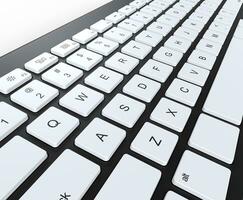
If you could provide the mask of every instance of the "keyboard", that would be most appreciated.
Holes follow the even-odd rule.
[[[115,0],[0,58],[0,200],[8,199],[13,200],[80,200],[147,200],[151,199],[178,200],[241,200],[243,196],[242,182],[243,178],[243,127],[242,123],[243,109],[242,77],[243,73],[242,59],[243,45],[243,0]]]

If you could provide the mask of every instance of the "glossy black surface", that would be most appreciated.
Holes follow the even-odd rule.
[[[179,136],[179,141],[173,154],[167,166],[163,167],[131,151],[129,147],[134,138],[142,126],[146,121],[150,121],[149,117],[152,111],[158,102],[164,95],[166,90],[177,74],[202,36],[212,21],[212,17],[209,22],[175,69],[165,84],[162,85],[161,89],[149,106],[148,104],[145,112],[133,129],[128,129],[101,116],[101,111],[117,92],[121,92],[123,87],[130,78],[139,71],[141,67],[171,35],[180,25],[183,21],[166,37],[163,40],[140,64],[132,73],[125,77],[122,83],[110,94],[106,96],[105,101],[87,118],[81,117],[58,105],[58,100],[78,83],[83,83],[84,78],[95,69],[87,73],[77,82],[67,90],[60,90],[60,95],[46,107],[37,113],[33,113],[11,102],[8,95],[4,95],[0,94],[0,101],[4,101],[26,112],[29,116],[29,120],[2,141],[0,143],[0,147],[12,139],[15,135],[19,135],[30,141],[48,152],[48,158],[9,198],[15,200],[20,198],[24,193],[38,178],[54,161],[64,150],[68,148],[87,158],[101,166],[101,172],[97,179],[85,195],[83,199],[90,200],[94,198],[124,153],[127,153],[145,162],[162,171],[162,177],[156,189],[152,198],[158,200],[163,198],[168,190],[172,190],[189,199],[196,200],[197,198],[182,190],[174,186],[171,181],[182,154],[187,148],[214,161],[230,169],[232,172],[227,198],[227,200],[242,200],[243,196],[243,129],[241,124],[241,131],[235,159],[233,165],[228,165],[224,163],[189,147],[187,143],[197,119],[202,109],[202,107],[231,39],[233,33],[240,18],[243,18],[243,9],[241,8],[233,27],[220,53],[200,96],[198,101],[183,132],[178,133],[158,124],[157,125],[173,132]],[[56,30],[0,58],[0,76],[4,75],[17,67],[23,68],[25,63],[43,52],[48,51],[54,46],[85,28],[87,28],[92,24],[131,2],[131,0],[116,0]],[[74,140],[79,134],[89,123],[93,118],[98,116],[126,130],[128,135],[109,162],[104,162],[74,145]],[[52,148],[39,140],[26,133],[25,127],[48,108],[50,106],[54,106],[67,112],[80,119],[81,125],[57,148]],[[33,79],[40,79],[40,76],[33,75]],[[197,173],[203,173],[207,176],[207,171],[200,171]],[[42,199],[46,199],[44,193]],[[99,64],[103,65],[104,61]],[[62,58],[60,61],[64,61]]]

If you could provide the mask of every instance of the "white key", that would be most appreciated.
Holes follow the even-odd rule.
[[[153,17],[157,17],[160,13],[161,14],[163,10],[160,8],[156,8],[148,5],[144,7],[139,11],[155,16]]]
[[[187,199],[175,193],[175,192],[170,191],[168,192],[167,193],[164,199],[165,200],[187,200]]]
[[[130,3],[130,5],[136,7],[138,9],[139,9],[145,5],[146,3],[146,1],[144,0],[134,0],[134,1]]]
[[[239,67],[239,63],[241,63],[241,53],[243,50],[242,41],[241,39],[233,38],[224,57],[224,59],[222,63],[212,86],[206,101],[203,107],[203,111],[211,114],[237,125],[241,125],[243,115],[243,111],[242,106],[243,98],[242,91],[241,93],[243,83],[242,74],[243,72],[241,67]]]
[[[225,162],[232,165],[233,162],[240,132],[239,128],[233,126],[224,122],[209,116],[205,114],[201,114],[195,126],[189,141],[189,145],[194,148],[199,150],[207,154]]]
[[[224,34],[228,35],[228,34],[230,30],[230,26],[220,23],[216,22],[212,22],[212,23],[209,28],[209,30],[211,30],[223,33]]]
[[[76,50],[80,47],[80,44],[74,41],[67,39],[56,46],[52,48],[51,49],[51,53],[52,53],[56,55],[61,57],[65,57],[67,56]]]
[[[188,28],[198,32],[198,33],[201,32],[202,28],[203,30],[204,24],[202,23],[191,19],[187,19],[182,25],[182,27]]]
[[[113,51],[119,47],[119,43],[111,41],[102,37],[98,37],[87,45],[87,49],[94,51],[105,56],[107,56],[113,52]]]
[[[136,75],[133,76],[123,88],[123,92],[132,96],[148,103],[152,101],[154,97],[157,93],[159,90],[161,86],[160,84],[152,80],[136,74]]]
[[[87,77],[85,79],[85,83],[104,92],[109,93],[111,93],[119,84],[123,79],[123,75],[103,67],[99,67]]]
[[[229,183],[230,175],[231,174],[230,170],[224,167],[209,160],[189,151],[185,151],[180,162],[172,181],[174,185],[202,199],[209,200],[219,200],[226,199],[226,196]]]
[[[222,45],[217,43],[216,43],[203,39],[202,38],[196,47],[196,49],[209,53],[215,56],[219,56],[218,55],[221,49]]]
[[[147,31],[148,30],[155,33],[160,34],[163,36],[165,36],[171,31],[172,27],[169,25],[156,22],[153,22],[152,24],[147,27]]]
[[[156,8],[159,8],[163,10],[167,9],[169,6],[171,4],[165,1],[157,0],[153,0],[155,1],[152,1],[149,5]]]
[[[26,71],[19,68],[17,68],[5,75],[0,78],[0,93],[7,94],[8,94],[16,89],[27,82],[27,81],[31,80],[32,76],[29,72],[26,72]]]
[[[171,8],[166,12],[166,16],[167,15],[177,18],[181,20],[182,19],[186,16],[187,13],[181,10],[175,9],[176,8]]]
[[[243,20],[241,19],[238,24],[238,28],[239,27],[243,28]]]
[[[83,48],[82,48],[70,56],[66,59],[67,63],[71,64],[86,71],[88,71],[92,69],[95,66],[102,61],[103,57],[103,56],[100,55],[91,51],[87,50]]]
[[[1,187],[0,194],[0,199],[5,200],[32,174],[37,168],[47,157],[47,153],[43,150],[19,136],[15,136],[15,137],[2,147],[0,149],[0,158],[1,162],[0,169],[0,178],[1,176],[0,183]]]
[[[178,140],[178,136],[172,133],[150,123],[146,122],[133,141],[131,145],[131,149],[139,154],[140,154],[160,164],[161,165],[166,166],[173,152]]]
[[[118,10],[118,12],[123,14],[127,16],[128,16],[135,12],[136,11],[136,7],[128,5],[125,6]]]
[[[129,128],[132,128],[140,117],[144,111],[146,106],[142,103],[126,96],[121,94],[117,94],[107,105],[102,111],[102,115],[112,120],[125,126]]]
[[[133,40],[131,41],[124,46],[121,50],[121,52],[129,55],[142,60],[143,59],[152,51],[152,47],[149,46],[135,41]]]
[[[243,27],[238,26],[236,30],[235,29],[234,37],[239,39],[243,39]]]
[[[222,33],[210,30],[206,30],[208,31],[204,34],[203,38],[208,40],[214,42],[218,43],[223,44],[227,36],[227,35]]]
[[[186,53],[186,51],[190,48],[191,44],[191,41],[175,36],[172,36],[165,42],[164,46],[180,52],[182,53]]]
[[[188,63],[185,63],[184,65],[178,74],[178,78],[183,79],[187,81],[195,84],[200,86],[204,86],[205,83],[209,75],[209,71],[207,70],[196,66]]]
[[[170,26],[174,27],[179,23],[180,19],[178,18],[176,18],[166,14],[165,14],[161,16],[157,19],[157,22],[164,24],[170,25]]]
[[[0,102],[0,111],[1,109],[0,116],[0,141],[2,140],[15,130],[26,121],[27,121],[28,117],[27,114],[19,110],[8,104],[4,102]]]
[[[118,27],[133,32],[131,33],[136,33],[143,28],[144,24],[143,26],[143,23],[129,19],[126,19],[124,20],[118,24]]]
[[[162,83],[163,83],[167,80],[169,76],[172,73],[173,69],[174,68],[166,64],[156,61],[152,59],[149,59],[146,64],[141,68],[139,72],[140,74],[152,79],[153,79]]]
[[[219,14],[215,17],[214,21],[217,22],[222,23],[227,25],[232,26],[233,23],[235,19],[235,17],[232,17],[228,15]]]
[[[119,52],[117,52],[110,58],[105,62],[105,66],[111,69],[115,70],[119,72],[127,75],[139,64],[139,60],[135,58],[129,56],[121,53]]]
[[[192,42],[197,38],[198,34],[198,32],[196,31],[194,31],[190,29],[183,27],[181,27],[176,30],[178,31],[175,31],[174,35],[178,37],[180,37],[191,41]]]
[[[161,176],[161,172],[160,171],[129,155],[125,154],[121,159],[101,189],[95,198],[95,200],[103,200],[114,199],[118,200],[131,199],[151,199],[152,196]]]
[[[137,12],[130,16],[130,19],[140,22],[144,24],[147,24],[153,20],[153,15],[148,14],[141,12],[137,11],[139,12]]]
[[[29,61],[30,62],[25,63],[25,69],[26,69],[37,74],[38,74],[49,68],[51,66],[58,62],[58,57],[49,53],[45,52]]]
[[[54,107],[50,107],[49,109],[42,114],[29,125],[28,125],[26,129],[28,133],[53,147],[57,147],[79,126],[79,120],[76,118]]]
[[[117,12],[115,12],[111,14],[105,18],[106,20],[111,22],[115,24],[119,22],[125,18],[125,15],[121,13]]]
[[[97,37],[98,33],[95,31],[89,29],[85,29],[80,32],[76,34],[72,37],[73,40],[82,44],[86,44],[87,43],[96,37]]]
[[[37,112],[40,110],[50,102],[56,97],[59,95],[59,91],[56,89],[44,83],[37,80],[33,80],[33,81],[29,83],[14,93],[10,96],[11,100],[16,103],[33,112]]]
[[[201,92],[201,87],[197,86],[187,82],[183,81],[179,79],[174,79],[174,80],[169,87],[166,92],[166,96],[173,99],[190,106],[195,106],[197,100]]]
[[[120,145],[124,139],[126,135],[126,132],[122,129],[115,126],[101,119],[97,118],[95,118],[80,134],[76,139],[75,141],[75,145],[79,147],[101,159],[105,161],[109,161],[112,156]]]
[[[175,67],[179,63],[183,56],[183,54],[179,52],[175,51],[165,47],[161,47],[153,56],[153,59],[157,60],[164,63],[168,64]]]
[[[183,2],[185,1],[181,1],[177,3],[173,6],[173,8],[184,11],[185,12],[189,12],[193,7],[193,5],[188,3]]]
[[[104,32],[110,28],[111,28],[113,24],[112,23],[112,22],[105,20],[102,19],[100,20],[94,24],[90,26],[90,29],[99,33],[103,33]]]
[[[67,89],[69,87],[79,79],[82,77],[83,73],[82,71],[71,66],[67,64],[63,63],[59,63],[51,69],[46,72],[43,74],[42,75],[42,79],[54,85],[63,89]]]
[[[81,199],[92,184],[100,172],[100,167],[94,163],[85,158],[70,150],[65,150],[34,184],[30,188],[19,200],[39,199],[44,194],[46,199],[56,199],[65,200],[70,198],[76,200]],[[50,185],[54,186],[56,187],[50,187]]]
[[[143,31],[135,37],[135,39],[137,42],[141,42],[142,43],[153,47],[157,46],[159,42],[161,42],[163,37],[159,34],[149,31],[145,30],[147,31]]]
[[[205,26],[206,24],[210,18],[209,16],[199,13],[195,12],[193,12],[189,17],[189,19],[191,19],[199,22],[204,24]]]
[[[191,112],[191,109],[187,107],[166,98],[162,98],[153,111],[150,117],[150,119],[158,123],[168,127],[179,132],[182,132],[187,122]]]
[[[104,33],[104,35],[103,36],[108,39],[112,40],[121,44],[125,42],[130,38],[132,37],[132,32],[119,28],[115,27],[113,27],[113,28]]]
[[[101,103],[104,99],[104,95],[80,84],[79,84],[76,86],[69,92],[63,97],[59,100],[59,104],[64,107],[82,116],[86,117]]]
[[[198,50],[194,50],[191,54],[189,58],[188,57],[188,62],[190,63],[206,69],[211,70],[213,67],[216,60],[216,57],[212,55],[202,51]]]

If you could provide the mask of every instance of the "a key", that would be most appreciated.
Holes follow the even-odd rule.
[[[95,66],[102,61],[103,57],[103,56],[88,50],[82,48],[70,56],[66,59],[67,63],[71,64],[86,71],[88,71],[92,69]]]
[[[187,199],[175,193],[175,192],[170,191],[168,192],[167,193],[164,199],[165,200],[187,200]]]
[[[111,40],[106,39],[102,37],[99,37],[97,38],[88,44],[87,47],[88,49],[103,55],[106,56],[107,56],[113,52],[113,51],[119,47],[119,43],[111,41]]]
[[[233,163],[234,159],[240,131],[238,127],[233,126],[217,119],[209,116],[205,114],[201,114],[193,130],[192,134],[188,143],[192,147],[229,164]],[[218,142],[220,139],[220,143]]]
[[[65,57],[67,56],[76,50],[80,47],[80,44],[74,41],[67,39],[56,46],[52,48],[51,49],[51,53],[52,53],[60,57]]]
[[[100,167],[96,164],[70,150],[65,150],[34,184],[30,188],[19,200],[39,199],[44,195],[46,199],[55,199],[62,200],[77,199],[81,199],[92,184],[100,172]],[[56,187],[47,187],[51,185]]]
[[[28,118],[27,114],[19,110],[8,104],[4,102],[0,102],[0,111],[1,109],[0,116],[0,141],[2,140],[15,130],[25,122]]]
[[[111,28],[113,24],[112,23],[112,22],[105,20],[102,19],[100,20],[92,25],[91,24],[90,29],[99,33],[103,33],[104,32],[110,28]]]
[[[59,100],[59,104],[64,107],[82,116],[86,117],[101,103],[104,99],[104,95],[80,84],[79,84],[76,86],[69,92],[63,97]]]
[[[131,33],[136,33],[143,28],[144,24],[143,26],[143,23],[133,20],[129,19],[126,19],[124,20],[118,24],[118,27],[133,32]]]
[[[130,16],[130,19],[140,22],[146,25],[147,24],[153,20],[153,15],[148,14],[141,12],[137,11],[139,12],[137,12]]]
[[[139,60],[135,58],[129,56],[121,53],[119,51],[112,56],[105,62],[105,66],[109,68],[119,72],[127,75],[139,64]]]
[[[85,78],[85,82],[86,84],[98,89],[102,91],[107,93],[111,93],[119,84],[123,79],[123,75],[103,67],[99,67],[87,77]]]
[[[132,128],[140,117],[144,111],[146,106],[142,103],[126,96],[121,94],[117,94],[107,105],[102,111],[102,115],[112,120],[129,128]]]
[[[170,8],[166,13],[166,15],[173,16],[171,17],[177,18],[181,20],[182,19],[186,16],[187,13],[181,10],[176,9],[174,8]]]
[[[189,58],[188,57],[188,62],[197,66],[210,70],[212,69],[216,60],[216,57],[212,55],[202,51],[198,50],[194,50],[191,54]]]
[[[157,60],[164,63],[168,64],[174,67],[179,63],[183,56],[183,53],[178,52],[171,49],[165,47],[161,47],[153,56],[153,59]]]
[[[49,53],[45,52],[40,55],[36,57],[29,61],[30,62],[25,63],[25,69],[26,69],[37,74],[39,74],[50,67],[51,66],[58,62],[58,57]]]
[[[163,83],[167,80],[169,76],[172,73],[173,69],[174,68],[166,64],[156,61],[152,59],[149,60],[147,62],[140,70],[139,73],[142,75],[160,82]]]
[[[1,187],[0,194],[0,199],[5,200],[30,176],[47,157],[47,153],[43,150],[31,143],[19,136],[16,136],[12,139],[2,147],[0,149],[0,160],[2,161],[0,167],[0,178],[1,176],[0,183]]]
[[[123,14],[127,16],[128,16],[135,12],[136,11],[136,7],[134,6],[127,5],[118,10],[118,12]]]
[[[125,154],[121,159],[105,183],[95,198],[95,200],[101,200],[114,199],[118,200],[131,199],[151,199],[152,196],[161,176],[161,172],[160,171],[129,155]]]
[[[103,36],[108,39],[119,43],[122,44],[128,40],[128,39],[132,37],[132,32],[119,28],[115,27],[113,27],[113,28],[104,33],[104,35]]]
[[[17,68],[5,75],[0,78],[0,93],[7,94],[11,93],[13,91],[18,88],[22,85],[26,83],[27,81],[31,80],[32,76],[29,72],[26,72],[26,71],[19,68]]]
[[[136,152],[160,164],[161,165],[166,166],[173,152],[178,140],[178,136],[172,133],[152,124],[148,122],[146,122],[133,141],[131,145],[131,149]]]
[[[144,0],[135,0],[129,4],[131,5],[129,6],[133,6],[137,8],[135,9],[140,9],[142,7],[146,4],[146,1]]]
[[[161,42],[163,37],[160,35],[156,33],[146,30],[147,31],[143,31],[135,37],[135,40],[138,42],[154,47],[157,46],[159,42]]]
[[[233,37],[233,38],[228,48],[227,52],[224,56],[224,59],[222,63],[212,86],[203,108],[203,111],[211,114],[237,125],[240,125],[242,121],[243,111],[242,107],[243,97],[241,90],[243,85],[242,78],[243,68],[239,67],[239,63],[241,63],[242,57],[241,52],[243,51],[242,40]]]
[[[179,164],[172,181],[174,185],[202,199],[209,200],[213,199],[214,200],[219,200],[226,199],[226,196],[229,183],[230,175],[231,174],[230,170],[203,157],[189,151],[185,151]]]
[[[166,92],[166,96],[173,99],[190,106],[195,106],[197,100],[201,92],[201,87],[197,86],[179,79],[174,79],[174,80],[169,87]]]
[[[76,118],[54,107],[51,107],[36,119],[29,125],[26,127],[28,133],[53,147],[57,147],[75,130],[79,124],[79,120]]]
[[[190,48],[191,44],[191,41],[176,36],[172,36],[165,42],[164,46],[168,48],[170,48],[176,51],[178,51],[182,53],[186,53],[186,51]]]
[[[152,101],[154,97],[157,93],[159,90],[161,86],[159,83],[152,80],[136,74],[136,75],[133,76],[123,88],[123,92],[136,98],[146,102],[148,103]]]
[[[121,52],[129,55],[142,60],[143,59],[152,51],[152,47],[135,41],[133,40],[131,41],[124,46],[121,50]]]
[[[222,33],[210,30],[207,30],[203,37],[203,38],[208,40],[214,42],[218,43],[223,44],[227,36],[227,35]]]
[[[174,27],[178,24],[180,20],[179,18],[175,18],[169,15],[165,14],[161,16],[157,19],[157,22],[164,24],[170,25],[170,26]]]
[[[182,27],[181,27],[177,29],[174,34],[175,36],[183,38],[188,40],[192,42],[197,38],[198,34],[198,32],[196,31],[194,31],[188,28]]]
[[[95,31],[89,29],[85,29],[80,32],[76,34],[72,37],[73,40],[82,44],[86,44],[87,43],[93,39],[97,37],[98,33]]]
[[[188,28],[198,32],[198,33],[201,32],[202,28],[203,30],[204,24],[202,23],[191,19],[187,19],[182,25],[182,27]]]
[[[203,39],[202,38],[196,47],[196,49],[209,53],[215,56],[219,56],[218,55],[221,49],[222,45],[217,43],[216,43]]]
[[[161,14],[163,10],[160,8],[156,8],[148,5],[144,7],[139,11],[155,16],[153,17],[157,17],[160,13]]]
[[[106,20],[111,22],[115,24],[119,22],[125,18],[125,15],[121,13],[117,12],[115,12],[111,14],[105,18]]]
[[[90,153],[105,161],[109,161],[112,156],[120,145],[124,139],[126,135],[126,132],[122,129],[115,126],[99,118],[95,118],[80,134],[76,139],[75,141],[75,145],[80,148],[81,148]]]
[[[12,101],[33,112],[37,112],[40,110],[50,102],[56,97],[59,95],[59,91],[56,89],[44,83],[37,80],[34,80],[29,83],[11,95],[10,97]]]
[[[148,30],[155,33],[160,34],[163,36],[165,36],[171,31],[172,27],[169,25],[156,22],[153,22],[152,24],[147,27],[147,31]]]
[[[191,112],[191,109],[187,107],[173,101],[166,98],[162,98],[153,111],[150,117],[150,119],[158,123],[168,127],[179,132],[182,132],[187,122]]]
[[[63,89],[67,89],[69,87],[79,79],[82,77],[83,73],[82,71],[71,66],[67,64],[63,63],[59,63],[51,69],[46,72],[41,76],[43,80],[44,80],[54,85]]]

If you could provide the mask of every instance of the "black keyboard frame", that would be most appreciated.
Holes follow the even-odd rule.
[[[198,198],[177,187],[172,184],[172,179],[179,162],[184,151],[187,149],[191,150],[230,169],[232,173],[227,196],[227,200],[242,200],[243,196],[243,155],[243,123],[239,127],[241,130],[235,157],[233,164],[229,165],[201,152],[189,147],[188,141],[198,117],[202,111],[202,107],[216,75],[239,20],[243,18],[243,9],[242,7],[223,46],[215,64],[195,106],[185,128],[182,133],[179,133],[159,124],[152,122],[155,124],[178,135],[179,139],[178,143],[169,161],[168,165],[164,167],[130,150],[130,145],[138,132],[146,121],[150,121],[149,116],[173,80],[177,75],[179,71],[207,29],[222,6],[222,3],[213,16],[204,28],[185,55],[166,82],[162,86],[160,90],[149,106],[147,105],[146,110],[142,116],[132,129],[126,128],[102,116],[101,111],[107,104],[118,92],[122,92],[122,88],[133,75],[137,73],[141,67],[145,64],[160,47],[195,9],[195,8],[174,28],[150,54],[128,75],[124,79],[123,81],[112,93],[105,96],[105,100],[100,104],[96,110],[91,113],[89,117],[82,117],[58,105],[58,100],[79,83],[84,84],[84,78],[91,73],[99,66],[104,66],[104,61],[108,59],[105,57],[101,63],[88,72],[85,72],[82,78],[66,90],[59,89],[60,95],[38,113],[33,113],[10,101],[9,97],[14,91],[8,95],[4,95],[0,93],[0,101],[4,101],[27,113],[29,117],[28,121],[0,142],[0,148],[15,136],[19,135],[48,152],[48,157],[41,165],[9,198],[11,200],[19,199],[55,160],[65,149],[70,149],[96,163],[101,166],[101,173],[82,199],[89,200],[94,199],[97,194],[124,153],[127,153],[162,171],[162,177],[153,195],[152,199],[163,199],[167,191],[171,190],[191,200],[198,199]],[[115,0],[59,28],[0,58],[0,77],[18,67],[23,69],[25,63],[43,52],[50,52],[50,49],[64,40],[70,38],[75,34],[99,20],[104,18],[113,12],[130,3],[132,0]],[[74,145],[74,140],[91,121],[95,117],[99,117],[120,127],[127,131],[127,136],[109,162],[105,162]],[[29,124],[51,106],[54,106],[80,119],[80,126],[57,148],[53,148],[27,133],[25,128]],[[41,80],[40,75],[36,75],[32,73],[34,79]],[[109,57],[122,48],[129,40],[125,44],[120,45],[119,49],[112,53]],[[65,61],[65,59],[60,58],[59,61]],[[203,172],[199,171],[198,173],[205,173],[205,177],[207,172]],[[45,194],[40,198],[45,199]]]

